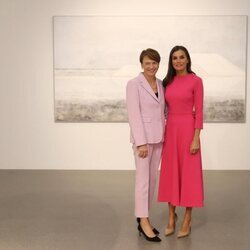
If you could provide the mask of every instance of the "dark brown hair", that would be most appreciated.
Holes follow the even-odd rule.
[[[168,67],[168,71],[166,76],[163,80],[163,86],[165,87],[169,84],[171,83],[174,78],[175,74],[176,76],[176,71],[173,66],[172,62],[172,58],[173,54],[174,53],[179,50],[182,50],[185,54],[187,58],[188,61],[187,66],[187,72],[190,73],[194,73],[191,69],[191,59],[190,55],[188,51],[184,46],[178,46],[180,45],[173,47],[170,53],[169,58]]]
[[[155,62],[160,63],[161,58],[159,54],[156,50],[149,48],[147,49],[142,51],[140,55],[140,58],[139,59],[141,64],[142,64],[144,57],[147,56],[152,60],[157,61]]]

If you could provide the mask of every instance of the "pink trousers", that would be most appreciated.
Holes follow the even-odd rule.
[[[136,169],[135,188],[135,216],[140,218],[149,217],[149,210],[151,206],[157,179],[158,170],[161,158],[162,147],[162,143],[155,144],[148,144],[148,155],[145,159],[138,156],[137,146],[133,145]]]

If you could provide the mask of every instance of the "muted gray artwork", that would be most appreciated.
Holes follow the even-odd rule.
[[[153,48],[160,52],[162,58],[157,77],[163,79],[166,74],[169,51],[176,45],[185,45],[191,54],[193,71],[203,79],[204,89],[204,117],[206,122],[245,122],[246,72],[247,17],[247,16],[120,16],[92,16],[62,17],[53,17],[54,41],[54,83],[55,105],[55,122],[127,122],[125,97],[127,81],[137,76],[141,70],[138,56],[142,50],[148,48]]]

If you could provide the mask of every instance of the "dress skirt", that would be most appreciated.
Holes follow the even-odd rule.
[[[168,116],[165,133],[165,141],[163,145],[161,168],[159,183],[158,201],[163,202],[168,202],[175,206],[192,207],[203,207],[203,201],[204,197],[203,190],[202,164],[201,159],[201,153],[200,149],[196,154],[190,154],[190,147],[193,137],[195,128],[195,118],[193,114],[170,114]]]

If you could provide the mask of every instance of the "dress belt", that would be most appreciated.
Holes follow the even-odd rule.
[[[168,112],[168,115],[195,115],[195,112]]]

